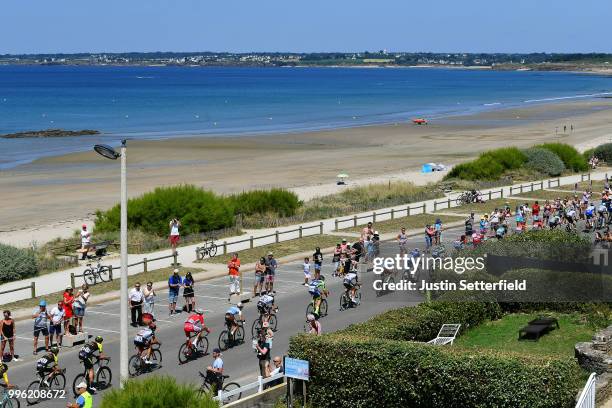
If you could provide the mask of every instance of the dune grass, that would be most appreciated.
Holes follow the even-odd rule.
[[[438,212],[448,213],[469,214],[472,212],[474,212],[476,216],[482,215],[486,213],[488,214],[492,212],[495,208],[503,208],[508,202],[512,209],[517,204],[513,204],[513,200],[509,200],[505,198],[501,199],[493,199],[489,201],[482,203],[473,203],[456,207],[449,209],[442,209],[434,213],[435,214]]]

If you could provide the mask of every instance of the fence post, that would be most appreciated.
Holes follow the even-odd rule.
[[[302,238],[303,236],[303,228],[300,224],[299,229],[299,238]]]
[[[492,194],[491,190],[489,190],[488,195],[488,200],[490,201],[492,197],[491,194]]]
[[[320,233],[322,236],[323,232],[323,222],[320,222],[320,226],[319,224],[320,229]]]
[[[73,288],[75,288],[75,278],[74,273],[71,272],[70,275],[70,286]]]
[[[174,252],[173,255],[173,265],[174,267],[178,267],[177,256],[178,256],[178,252]]]
[[[113,266],[111,265],[109,265],[109,278],[111,282],[113,279]]]
[[[394,210],[392,207],[391,212],[391,220],[395,219],[394,218]]]
[[[278,243],[279,243],[279,232],[277,229],[275,232],[275,242]]]
[[[339,223],[337,218],[336,220],[335,218],[335,229],[337,232],[338,228],[338,223]]]
[[[258,393],[261,393],[263,390],[263,378],[262,376],[258,376]]]
[[[146,274],[148,271],[148,264],[146,256],[143,260],[143,272]]]
[[[544,183],[542,180],[540,183],[540,189],[543,190],[544,188]]]
[[[223,254],[226,255],[227,253],[227,241],[224,241],[223,244]]]
[[[434,199],[433,205],[434,203],[434,212],[437,211],[437,203]]]
[[[410,216],[411,209],[409,204],[407,207],[407,216]]]
[[[357,216],[356,214],[353,218],[354,227],[358,226],[357,225]]]
[[[34,298],[36,297],[36,294],[35,281],[32,281],[30,285],[31,293],[31,297]]]
[[[250,249],[253,249],[254,247],[254,237],[252,236],[250,236]]]
[[[448,199],[447,208],[450,209],[451,207],[451,201],[450,196]]]
[[[504,197],[504,195],[503,188],[500,189],[500,193],[502,200]]]
[[[375,211],[373,213],[373,223],[377,222],[376,221],[376,217],[377,215]]]
[[[534,184],[532,181],[531,186],[531,191],[535,190],[534,189]]]

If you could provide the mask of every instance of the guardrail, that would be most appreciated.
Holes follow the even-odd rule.
[[[400,210],[393,209],[386,211],[380,212],[374,211],[370,214],[358,216],[356,215],[352,217],[344,219],[334,219],[335,226],[335,230],[339,230],[340,223],[350,222],[352,223],[352,227],[356,227],[358,225],[358,221],[365,219],[371,220],[373,223],[377,221],[377,217],[380,216],[390,214],[390,219],[396,219],[396,214],[405,212],[407,216],[426,213],[426,203],[422,203],[424,204],[418,206],[412,207],[408,205],[405,209],[398,209]],[[414,212],[420,209],[420,212]],[[348,226],[344,226],[343,228],[348,228]]]
[[[284,378],[284,373],[280,373],[273,376],[266,378],[261,377],[263,376],[258,376],[257,381],[246,385],[231,391],[225,392],[223,390],[219,390],[217,396],[213,398],[220,402],[220,406],[224,406],[224,399],[227,398],[238,395],[250,390],[257,389],[256,395],[264,391],[264,385],[282,378]]]
[[[595,408],[596,384],[596,373],[591,373],[588,379],[586,384],[581,393],[575,408]]]
[[[35,298],[36,296],[36,288],[35,281],[31,281],[29,285],[22,287],[4,291],[0,292],[0,295],[14,292],[24,290],[30,289],[31,293],[31,298]]]

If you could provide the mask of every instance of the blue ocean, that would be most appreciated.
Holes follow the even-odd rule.
[[[0,170],[30,162],[41,157],[91,149],[92,144],[102,141],[115,145],[121,138],[154,139],[202,135],[237,135],[305,131],[406,121],[415,116],[435,118],[529,104],[551,102],[574,98],[593,98],[612,91],[612,77],[555,72],[497,71],[415,68],[240,68],[152,67],[0,66],[0,134],[55,128],[74,130],[95,129],[104,133],[98,136],[51,139],[0,139]]]

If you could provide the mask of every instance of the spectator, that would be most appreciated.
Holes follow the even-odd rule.
[[[268,366],[268,372],[267,378],[278,374],[284,374],[284,368],[282,364],[283,361],[281,356],[275,356],[272,361],[273,366]],[[282,384],[285,378],[280,378],[270,382],[266,384],[264,388],[269,388],[278,385]]]
[[[136,281],[134,288],[131,289],[128,296],[129,305],[131,313],[131,323],[132,327],[137,327],[142,325],[142,306],[144,298],[144,294],[141,290],[140,283]]]
[[[266,262],[265,284],[266,288],[265,289],[266,293],[270,294],[275,293],[273,285],[274,285],[275,272],[278,265],[276,260],[274,258],[272,252],[269,252]]]
[[[259,262],[255,266],[255,281],[253,291],[253,297],[260,296],[263,289],[266,269],[266,261],[265,257],[261,257]]]
[[[81,260],[86,260],[89,249],[91,245],[91,234],[87,229],[87,225],[83,223],[82,227],[81,236],[81,244],[82,256]]]
[[[373,223],[372,222],[368,222],[366,227],[363,228],[361,232],[361,239],[365,239],[368,235],[371,236],[374,234],[373,225]]]
[[[434,241],[435,245],[440,245],[441,241],[442,223],[441,219],[437,218],[434,225],[435,233],[434,237]]]
[[[32,317],[34,319],[33,340],[33,355],[37,355],[38,351],[38,339],[40,334],[44,335],[45,343],[45,349],[48,353],[49,349],[49,330],[48,325],[50,317],[46,307],[48,305],[44,299],[39,302],[39,308],[34,310]]]
[[[148,281],[146,287],[143,292],[144,296],[144,313],[148,313],[149,314],[154,315],[154,306],[156,294],[155,290],[153,288],[153,283]]]
[[[311,265],[307,256],[306,258],[304,258],[303,268],[304,276],[304,281],[303,286],[308,286],[309,284],[309,280],[311,279],[311,275],[310,270]]]
[[[8,361],[19,361],[15,356],[14,348],[15,328],[15,321],[12,319],[10,310],[5,310],[3,313],[3,319],[0,323],[0,364],[4,359],[4,350],[8,341],[10,354],[11,359]]]
[[[310,334],[314,334],[318,336],[322,334],[322,328],[320,322],[317,320],[313,314],[308,314],[307,318],[307,322],[309,331],[308,333]]]
[[[323,255],[321,251],[320,247],[316,247],[314,252],[312,256],[312,258],[314,262],[314,279],[318,280],[320,278],[321,268],[322,270]]]
[[[240,283],[239,279],[240,273],[239,271],[240,267],[240,260],[237,253],[233,253],[231,258],[227,265],[228,267],[228,272],[230,284],[230,298],[228,298],[228,302],[230,300],[232,295],[240,294]]]
[[[50,333],[50,344],[53,345],[53,338],[55,334],[57,337],[57,346],[60,347],[62,346],[62,336],[63,338],[62,329],[62,323],[65,318],[65,311],[63,301],[60,300],[57,304],[57,306],[52,309],[49,315],[50,315],[51,321],[49,333]]]
[[[183,308],[187,312],[192,312],[195,308],[194,284],[195,282],[191,272],[188,272],[182,281],[183,289],[183,293],[185,304]]]
[[[260,376],[265,377],[268,372],[269,364],[269,356],[270,352],[269,345],[267,341],[265,333],[261,331],[258,336],[257,343],[255,344],[255,348],[257,352],[257,356],[259,361],[259,368]]]
[[[92,395],[88,391],[88,385],[84,382],[80,382],[76,387],[78,396],[75,403],[67,404],[67,408],[89,408],[93,406],[93,399]]]
[[[334,266],[334,270],[332,276],[337,276],[339,272],[340,265],[341,249],[341,245],[342,244],[338,243],[335,248],[332,260]]]
[[[425,241],[426,245],[425,252],[429,252],[429,250],[431,247],[433,242],[433,238],[435,234],[435,229],[429,224],[425,226]]]
[[[74,298],[73,291],[73,287],[67,287],[63,294],[63,306],[65,315],[64,318],[64,333],[70,333],[69,327],[72,322],[73,314],[74,316],[73,309]]]
[[[169,239],[172,249],[172,253],[175,254],[176,252],[176,248],[179,242],[180,237],[179,232],[179,228],[181,227],[181,223],[180,222],[177,218],[173,218],[170,222],[169,224],[170,230],[170,234]]]
[[[181,278],[179,274],[179,269],[173,269],[173,275],[171,275],[168,281],[169,292],[168,293],[169,310],[169,314],[172,315],[176,313],[176,305],[179,293],[179,288],[181,284]]]
[[[83,284],[80,290],[78,291],[73,304],[73,308],[75,323],[74,321],[75,329],[79,332],[83,333],[83,319],[88,299],[90,295],[87,284]]]

